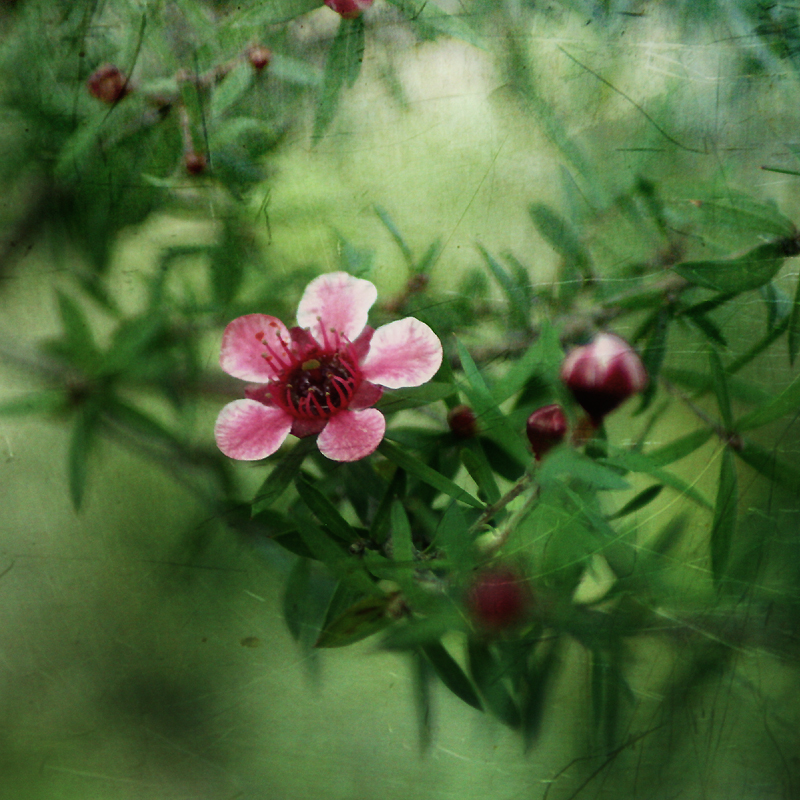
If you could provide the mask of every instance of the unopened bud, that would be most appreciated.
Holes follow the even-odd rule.
[[[559,404],[552,404],[540,408],[533,412],[528,419],[526,429],[527,436],[537,462],[552,448],[563,441],[566,435],[568,426],[566,417],[562,408]]]
[[[576,348],[568,354],[562,365],[560,374],[563,381],[589,416],[593,424],[599,425],[605,415],[616,408],[628,398],[644,389],[648,382],[647,372],[640,358],[627,342],[616,335],[604,333],[599,335],[588,345]]]
[[[207,160],[204,154],[192,151],[185,154],[184,161],[187,172],[192,175],[199,175],[205,171],[207,164]]]
[[[447,419],[450,429],[457,438],[464,439],[474,438],[477,434],[477,425],[475,413],[469,406],[461,404],[456,406],[449,411]]]
[[[249,61],[255,70],[260,71],[269,65],[269,64],[272,59],[272,52],[270,49],[260,45],[254,45],[249,48],[248,49],[246,54]]]
[[[113,64],[105,64],[97,69],[87,80],[87,88],[90,94],[97,99],[107,104],[112,105],[129,93],[131,89],[126,76]]]
[[[359,16],[368,8],[372,5],[373,0],[325,0],[325,4],[330,8],[341,15],[344,19],[353,19]]]
[[[466,604],[470,615],[476,627],[487,633],[501,633],[520,626],[529,616],[532,609],[532,598],[530,590],[524,578],[513,568],[504,566],[486,569],[478,574],[467,593]]]

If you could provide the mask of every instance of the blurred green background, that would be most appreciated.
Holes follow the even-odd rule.
[[[257,549],[213,515],[165,458],[160,465],[122,438],[98,440],[80,513],[71,505],[66,470],[70,431],[58,415],[0,419],[2,510],[0,514],[0,796],[7,798],[373,800],[399,798],[753,798],[792,798],[799,792],[797,676],[794,656],[778,660],[758,637],[726,649],[704,627],[635,642],[634,729],[646,731],[618,751],[598,754],[589,747],[588,666],[581,648],[566,653],[548,696],[540,741],[526,753],[517,734],[439,691],[431,749],[421,755],[410,665],[403,656],[378,652],[372,642],[310,656],[292,640],[283,622],[280,596],[292,558],[278,549]],[[588,185],[607,210],[592,220],[586,236],[608,272],[644,257],[650,245],[611,201],[644,175],[668,198],[683,202],[710,190],[746,191],[799,219],[798,176],[760,169],[797,170],[797,11],[749,4],[609,3],[440,3],[450,12],[474,15],[484,49],[450,36],[424,40],[377,2],[367,18],[367,48],[358,82],[345,89],[331,127],[313,140],[314,101],[301,96],[262,176],[238,206],[273,276],[339,269],[344,241],[372,253],[373,277],[384,298],[401,293],[409,268],[374,209],[384,207],[417,253],[442,242],[430,284],[442,304],[457,302],[464,275],[482,264],[474,244],[519,256],[536,284],[552,281],[560,259],[530,224],[528,203],[579,204]],[[71,262],[86,258],[68,232],[54,244],[35,229],[0,277],[0,374],[5,398],[19,398],[53,384],[42,367],[36,344],[61,332],[55,288],[70,288]],[[128,314],[144,310],[149,282],[166,250],[217,241],[221,222],[214,188],[200,183],[188,207],[165,207],[114,233],[105,274],[112,294]],[[770,490],[762,479],[745,475],[740,506],[748,529],[769,543],[771,566],[761,577],[779,600],[798,577],[797,498]],[[670,578],[676,594],[693,595],[706,564],[700,551],[710,521],[696,512]],[[290,23],[287,41],[322,64],[338,18],[324,7]],[[759,297],[720,310],[733,356],[746,350],[765,314]],[[227,388],[200,401],[180,422],[190,440],[207,447]],[[177,292],[202,304],[211,294],[202,257],[189,253],[173,276]],[[767,353],[741,376],[768,392],[789,379],[784,350]],[[711,442],[680,465],[682,474],[713,494],[718,446]],[[197,331],[198,360],[208,376],[216,375],[221,326]],[[16,235],[26,183],[10,177],[3,212],[10,240]],[[765,443],[796,460],[797,434],[788,422],[765,434]],[[264,479],[263,465],[236,465],[232,475],[244,500]],[[691,424],[690,414],[673,410],[649,435],[656,443]],[[683,500],[672,498],[636,522],[644,531],[657,529]],[[675,364],[691,361],[701,346],[688,333],[671,348]],[[5,37],[21,37],[14,18],[29,12],[22,0],[5,10]],[[623,415],[611,422],[610,435],[624,441],[631,422]],[[776,284],[789,291],[797,269],[790,261]],[[769,608],[753,608],[754,628],[768,629]],[[91,306],[93,323],[111,329],[107,313]],[[564,166],[584,179],[571,196]],[[278,310],[291,309],[299,293],[290,286]],[[19,134],[15,122],[2,123],[6,145]],[[226,27],[227,4],[217,3],[218,31]],[[187,4],[161,4],[170,13],[185,14]],[[225,34],[246,44],[253,29]],[[244,281],[255,288],[260,280],[254,267]]]

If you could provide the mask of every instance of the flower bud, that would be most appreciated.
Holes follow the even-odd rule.
[[[597,335],[590,344],[576,348],[568,354],[562,365],[560,374],[562,380],[570,390],[578,403],[584,408],[595,426],[599,425],[603,417],[631,396],[643,390],[648,382],[647,372],[640,358],[627,342],[616,335],[604,333]]]
[[[187,172],[192,175],[199,175],[205,171],[207,164],[207,160],[204,154],[193,151],[185,153],[184,161]]]
[[[254,45],[247,49],[246,55],[249,61],[252,66],[256,71],[260,71],[267,67],[272,59],[272,52],[269,48],[259,45]]]
[[[87,80],[87,89],[92,96],[105,103],[111,105],[117,102],[131,91],[127,77],[114,65],[106,64],[97,69]]]
[[[532,606],[532,597],[526,582],[516,570],[507,566],[485,569],[477,575],[467,594],[466,605],[473,623],[480,629],[488,633],[499,633],[517,627],[527,619]]]
[[[456,406],[449,411],[447,419],[449,427],[455,436],[460,439],[465,439],[474,438],[477,434],[477,430],[476,417],[474,412],[469,406],[461,404]]]
[[[353,19],[359,16],[368,8],[372,5],[373,0],[325,0],[325,4],[333,10],[340,14],[344,19]]]
[[[562,442],[567,432],[567,420],[562,407],[558,404],[551,404],[538,409],[531,414],[528,419],[526,429],[527,436],[537,461],[556,445]]]

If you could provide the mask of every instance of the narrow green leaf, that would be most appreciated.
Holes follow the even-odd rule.
[[[492,395],[497,403],[502,403],[522,389],[534,376],[540,377],[544,383],[553,385],[558,382],[559,369],[564,355],[557,330],[545,320],[540,327],[538,338],[517,361],[513,363],[504,377],[497,381],[492,390]]]
[[[800,469],[792,462],[782,458],[774,452],[748,440],[743,440],[740,446],[734,449],[734,453],[744,462],[774,483],[796,494],[800,492]]]
[[[767,309],[767,331],[774,330],[778,324],[782,323],[785,319],[791,315],[792,307],[792,302],[786,293],[773,282],[770,282],[761,287],[759,291],[765,302]]]
[[[713,433],[712,429],[702,428],[682,436],[646,454],[655,468],[664,467],[689,455],[698,449],[709,440]]]
[[[669,326],[672,320],[672,312],[670,308],[664,307],[657,311],[653,322],[653,326],[642,356],[642,360],[646,369],[649,379],[646,387],[642,394],[640,404],[636,411],[637,414],[642,412],[650,406],[656,394],[658,386],[658,379],[666,353]]]
[[[313,623],[308,617],[309,606],[306,600],[309,594],[310,576],[310,562],[308,558],[298,557],[295,562],[290,572],[284,589],[282,605],[283,613],[287,626],[292,636],[296,641],[300,640],[305,628]]]
[[[563,483],[563,477],[573,478],[581,481],[590,487],[601,490],[618,490],[631,488],[628,482],[616,471],[582,454],[565,447],[551,452],[542,461],[537,474],[538,482],[545,488]]]
[[[726,447],[722,450],[720,475],[710,539],[712,570],[715,583],[719,583],[724,576],[727,563],[736,526],[738,495],[736,467],[730,449]]]
[[[323,86],[324,72],[316,66],[276,52],[269,66],[269,74],[276,79],[304,87],[317,88]]]
[[[520,711],[503,681],[503,669],[485,643],[476,641],[471,639],[468,643],[468,661],[470,674],[474,683],[485,701],[486,708],[502,722],[512,728],[518,728],[521,722]]]
[[[686,319],[698,329],[706,338],[710,342],[722,347],[727,347],[728,341],[720,328],[708,316],[701,314],[686,316]]]
[[[722,362],[717,351],[713,347],[709,349],[709,356],[712,380],[712,385],[717,401],[718,408],[724,425],[726,430],[732,430],[733,424],[733,417],[727,383],[727,379]]]
[[[247,256],[243,243],[244,239],[240,231],[236,230],[231,223],[226,223],[220,243],[210,251],[210,265],[211,282],[215,300],[223,306],[231,302],[239,289],[244,275],[244,268]]]
[[[235,14],[232,18],[232,27],[237,28],[242,28],[253,26],[259,29],[267,25],[274,25],[287,22],[311,11],[323,5],[323,0],[259,0],[261,1]]]
[[[311,438],[303,438],[292,449],[285,454],[269,474],[257,492],[253,502],[253,516],[269,508],[283,493],[295,479],[299,473],[305,458],[313,449],[315,444]]]
[[[526,748],[530,748],[535,742],[538,737],[545,708],[545,692],[552,676],[552,670],[556,663],[557,647],[551,643],[542,657],[533,652],[524,681],[521,702],[521,712],[522,730]]]
[[[302,477],[296,477],[295,486],[300,497],[307,507],[312,511],[319,521],[329,529],[338,538],[348,543],[352,543],[360,538],[356,531],[346,522],[335,507],[325,496]]]
[[[411,23],[418,27],[423,38],[432,38],[428,30],[458,38],[480,49],[484,48],[482,38],[468,23],[465,19],[455,14],[447,13],[431,0],[387,0],[393,5],[397,7]]]
[[[86,403],[80,407],[76,415],[68,452],[68,480],[71,499],[76,512],[80,510],[85,490],[90,453],[93,445],[100,417],[97,407],[91,403]]]
[[[778,393],[770,400],[759,407],[746,414],[733,424],[732,429],[740,432],[754,429],[760,427],[790,414],[796,414],[800,405],[800,376],[798,376],[784,389]]]
[[[338,30],[329,50],[323,81],[323,85],[314,123],[313,138],[317,139],[328,129],[335,115],[344,85],[353,86],[360,71],[365,45],[365,28],[363,18],[359,16],[354,19],[341,19]]]
[[[664,488],[662,484],[655,484],[645,489],[638,493],[619,510],[607,518],[610,520],[616,520],[628,515],[646,506],[656,498]]]
[[[800,279],[799,277],[797,285],[790,315],[788,333],[788,346],[790,362],[792,366],[800,348]]]
[[[453,565],[456,572],[468,567],[470,563],[470,554],[472,546],[472,540],[469,533],[469,528],[461,508],[455,503],[450,503],[443,514],[437,527],[434,539],[435,546],[444,551],[448,559]]]
[[[453,693],[466,703],[480,711],[483,711],[483,706],[471,682],[463,670],[439,641],[421,645],[422,651],[441,680]]]
[[[480,243],[476,245],[496,280],[507,297],[510,311],[509,322],[512,328],[529,331],[531,307],[527,295],[526,287],[518,284],[516,276],[512,277],[504,268]]]
[[[326,623],[317,640],[315,646],[319,648],[330,648],[346,646],[362,640],[384,629],[391,624],[391,620],[386,614],[390,600],[388,596],[374,595],[362,598],[330,621]]]
[[[425,406],[445,399],[455,392],[454,387],[448,383],[434,381],[421,386],[394,390],[386,390],[378,403],[376,407],[387,412],[392,412]]]
[[[254,78],[254,70],[249,61],[242,60],[233,67],[219,84],[213,87],[208,116],[212,122],[216,121],[235,103],[242,99],[251,88]]]
[[[56,390],[46,390],[39,392],[29,392],[21,396],[10,398],[0,401],[0,416],[16,416],[34,413],[45,413],[58,411],[63,409],[68,405],[69,399],[65,390],[60,389]]]
[[[147,352],[156,338],[164,332],[164,321],[158,314],[148,313],[141,316],[125,320],[119,327],[115,333],[110,347],[99,366],[98,371],[100,375],[112,375],[121,373],[135,364],[147,364]]]
[[[493,438],[512,455],[523,463],[529,462],[530,456],[523,440],[523,432],[512,429],[508,421],[499,409],[491,393],[475,363],[462,343],[456,339],[456,344],[461,364],[468,382],[463,388],[472,405],[477,417],[481,419],[483,434]]]
[[[413,252],[386,210],[381,206],[376,204],[374,207],[375,212],[398,246],[407,264],[410,268],[414,268],[414,259]]]
[[[540,234],[562,258],[564,262],[564,274],[590,277],[592,269],[592,262],[591,257],[577,234],[566,220],[549,206],[541,203],[533,203],[528,208],[529,214],[535,226]]]
[[[483,504],[456,484],[386,439],[379,446],[379,452],[402,469],[418,478],[439,491],[476,508],[483,508]]]
[[[729,259],[682,262],[674,267],[674,271],[695,285],[724,292],[741,292],[756,289],[773,279],[781,267],[786,257],[792,256],[798,253],[794,240],[783,239],[757,246],[741,256]]]
[[[411,528],[404,508],[401,502],[396,500],[392,503],[391,510],[392,542],[392,556],[394,561],[401,562],[413,562],[413,548]]]
[[[500,499],[500,491],[493,472],[478,439],[467,442],[460,450],[459,454],[462,462],[469,473],[480,489],[487,503],[491,504]]]
[[[420,258],[413,268],[416,275],[425,275],[429,273],[440,257],[443,247],[442,243],[440,239],[436,239],[429,246]]]

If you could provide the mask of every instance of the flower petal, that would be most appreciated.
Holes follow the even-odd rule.
[[[291,344],[288,330],[282,322],[274,317],[262,314],[252,314],[237,318],[227,325],[223,335],[220,363],[223,370],[234,377],[248,381],[263,383],[274,380],[280,372],[280,359],[285,356],[285,350],[281,342]],[[267,355],[271,357],[272,363],[266,359]]]
[[[292,417],[279,407],[269,407],[249,398],[231,402],[222,409],[217,419],[215,427],[215,437],[218,447],[226,456],[239,460],[259,460],[276,452],[288,435],[292,426]]]
[[[310,329],[315,338],[323,345],[330,337],[331,329],[353,341],[360,334],[367,322],[369,310],[377,298],[377,290],[371,282],[356,278],[344,272],[336,272],[322,275],[311,281],[305,290],[298,306],[297,321],[301,327]]]
[[[356,461],[373,453],[383,439],[386,424],[384,416],[376,408],[357,411],[344,411],[332,417],[318,438],[318,446],[322,454],[332,460],[342,462]]]
[[[371,340],[370,349],[361,366],[363,377],[370,382],[392,389],[417,386],[431,379],[439,369],[442,361],[442,346],[439,339],[429,326],[415,318],[409,317],[385,325],[377,329]]]
[[[365,409],[374,405],[381,399],[383,392],[383,388],[365,380],[360,385],[351,399],[348,408],[355,410]]]

